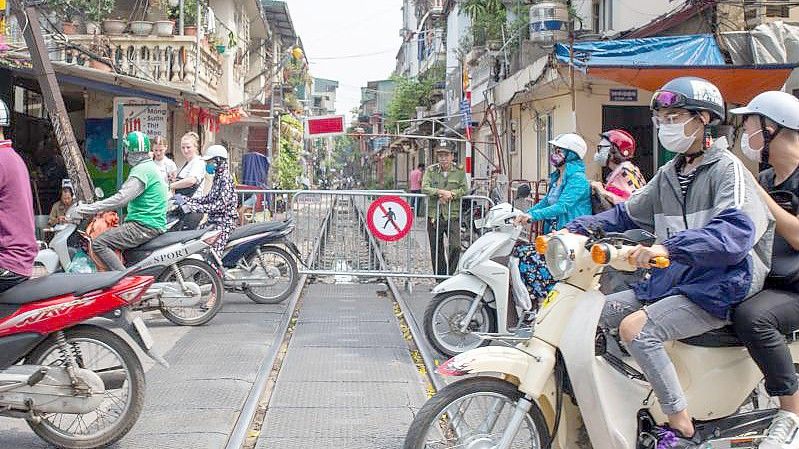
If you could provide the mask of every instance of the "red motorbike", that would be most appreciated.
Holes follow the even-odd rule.
[[[129,309],[131,305],[137,303],[154,280],[149,276],[130,276],[125,272],[107,272],[91,274],[56,274],[26,281],[0,294],[0,415],[24,419],[38,436],[56,447],[81,449],[103,447],[118,441],[132,428],[142,410],[145,391],[144,371],[139,357],[128,342],[102,324],[103,318],[111,320],[153,359],[166,366],[161,357],[151,352],[153,340],[141,318],[132,318]]]

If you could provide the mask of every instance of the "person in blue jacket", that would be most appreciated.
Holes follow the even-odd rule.
[[[658,170],[647,185],[633,194],[628,201],[597,215],[579,218],[566,226],[569,232],[585,234],[599,228],[611,233],[638,228],[655,233],[658,243],[649,247],[638,245],[630,255],[630,261],[640,268],[651,268],[655,257],[668,257],[671,265],[664,269],[651,269],[650,276],[627,290],[608,296],[599,325],[613,332],[617,327],[619,336],[649,382],[669,423],[658,429],[659,449],[698,447],[701,442],[687,409],[688,405],[675,368],[664,347],[664,342],[694,337],[729,324],[732,308],[761,289],[769,269],[774,227],[774,219],[758,196],[756,184],[740,160],[729,151],[726,137],[712,139],[713,127],[724,123],[725,105],[718,87],[703,79],[692,77],[679,77],[667,83],[653,95],[651,106],[660,144],[678,155]]]
[[[555,170],[550,174],[550,181],[546,196],[540,201],[528,210],[528,215],[517,218],[517,225],[537,221],[543,221],[545,233],[562,228],[569,222],[583,215],[590,215],[592,211],[591,198],[591,188],[586,176],[583,159],[587,151],[587,144],[581,136],[567,132],[548,142],[552,145],[550,163]],[[521,244],[514,247],[513,256],[519,259],[519,267],[523,279],[531,296],[537,299],[544,298],[556,282],[550,274],[542,257],[536,253],[533,245]]]

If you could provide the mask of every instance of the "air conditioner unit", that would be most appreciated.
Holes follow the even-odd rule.
[[[443,14],[444,10],[444,1],[446,0],[432,0],[431,2],[430,13],[433,15],[438,15]]]

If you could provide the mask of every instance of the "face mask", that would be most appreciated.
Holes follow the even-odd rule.
[[[603,166],[607,165],[610,155],[610,148],[606,146],[599,146],[596,153],[594,155],[594,161]]]
[[[217,165],[208,163],[207,165],[206,163],[206,172],[209,174],[213,175],[216,171],[216,166]]]
[[[686,124],[693,119],[690,119],[682,124],[661,124],[658,128],[658,137],[661,144],[668,150],[675,153],[683,154],[687,152],[696,140],[696,134],[700,131],[698,130],[689,136],[685,135],[684,129]]]
[[[757,163],[761,162],[761,152],[763,148],[757,149],[752,148],[750,144],[750,138],[755,135],[762,132],[762,130],[759,130],[754,133],[750,134],[745,132],[742,134],[741,141],[741,148],[743,153],[746,157],[752,161]]]
[[[565,162],[565,157],[562,153],[558,152],[559,153],[552,153],[550,156],[550,163],[555,167],[561,167]]]

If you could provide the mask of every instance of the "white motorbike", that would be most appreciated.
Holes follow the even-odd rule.
[[[655,449],[659,443],[655,423],[666,422],[650,386],[631,357],[607,351],[605,332],[596,332],[606,298],[598,291],[597,275],[607,264],[619,270],[634,270],[626,259],[636,244],[653,241],[642,230],[622,234],[586,237],[574,234],[560,234],[551,238],[539,237],[535,243],[546,253],[547,264],[554,277],[560,281],[542,304],[536,316],[533,337],[517,345],[481,347],[456,356],[439,366],[438,373],[448,376],[469,376],[442,389],[421,408],[408,431],[404,448],[451,447],[478,449],[538,448]],[[696,427],[703,449],[756,448],[776,411],[764,408],[764,396],[758,393],[762,375],[732,331],[726,328],[687,340],[665,344],[686,394],[690,415],[697,418]],[[798,360],[799,343],[790,343],[794,360]],[[661,266],[667,266],[668,260],[655,260]]]
[[[426,309],[424,320],[425,333],[431,345],[444,355],[452,356],[485,345],[495,338],[515,338],[522,342],[529,337],[528,331],[535,308],[519,271],[519,260],[510,255],[516,243],[521,240],[522,227],[513,225],[513,219],[525,213],[504,202],[491,208],[484,220],[476,220],[476,226],[484,233],[465,252],[461,258],[455,275],[439,284],[432,290],[434,297]],[[517,319],[517,325],[509,325],[509,308]],[[501,258],[507,258],[507,263],[497,262]]]

